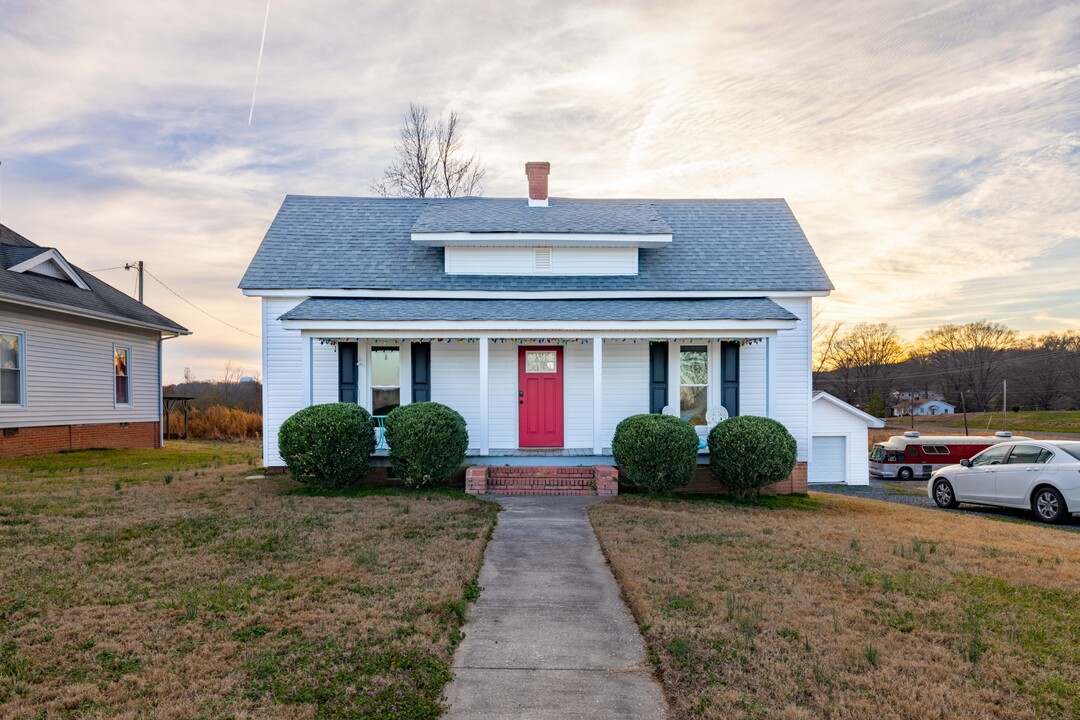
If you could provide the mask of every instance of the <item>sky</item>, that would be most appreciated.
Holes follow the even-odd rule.
[[[137,259],[147,263],[146,303],[195,332],[166,344],[165,380],[178,381],[187,367],[199,379],[221,378],[227,360],[254,372],[259,369],[259,300],[244,297],[236,286],[285,194],[365,195],[391,159],[398,126],[410,102],[460,114],[465,140],[487,163],[486,196],[525,197],[524,162],[550,160],[553,197],[786,197],[837,289],[819,303],[825,320],[891,322],[909,339],[940,323],[994,319],[1025,334],[1080,329],[1080,2],[868,2],[696,2],[540,2],[272,0],[252,122],[248,124],[266,8],[265,0],[40,2],[0,0],[0,221],[125,291],[133,290],[134,274],[115,267]],[[226,323],[211,319],[157,282]]]

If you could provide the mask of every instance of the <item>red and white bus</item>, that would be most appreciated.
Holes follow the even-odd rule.
[[[881,478],[895,478],[901,480],[928,479],[933,472],[948,465],[958,464],[962,459],[970,458],[987,447],[1010,440],[1028,440],[1029,438],[1014,436],[1009,432],[999,432],[992,436],[922,436],[916,431],[908,431],[903,435],[891,436],[887,442],[874,444],[869,459],[870,474]]]

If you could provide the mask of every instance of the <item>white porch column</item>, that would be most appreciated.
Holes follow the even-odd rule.
[[[667,405],[675,410],[677,416],[681,411],[680,395],[680,346],[676,338],[668,339],[668,396]]]
[[[302,379],[303,383],[302,396],[302,407],[309,407],[313,405],[313,349],[314,337],[301,337],[302,359]]]
[[[766,404],[766,417],[775,418],[775,371],[776,367],[775,350],[775,337],[766,336],[764,340],[765,344],[765,382]]]
[[[482,335],[478,340],[479,348],[479,413],[480,417],[478,430],[480,455],[488,455],[490,451],[489,442],[489,360],[490,338]]]
[[[593,452],[595,456],[602,453],[603,439],[602,434],[603,422],[602,399],[603,395],[602,374],[602,361],[603,339],[600,335],[592,338],[593,350]]]

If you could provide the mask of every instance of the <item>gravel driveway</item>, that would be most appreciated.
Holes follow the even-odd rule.
[[[940,512],[951,512],[973,514],[998,519],[1036,525],[1080,533],[1080,516],[1075,515],[1063,525],[1049,526],[1034,520],[1030,512],[1011,509],[965,503],[955,510],[946,510],[939,508],[926,494],[926,480],[900,481],[880,479],[870,476],[870,486],[834,485],[811,485],[811,491],[858,497],[934,509]]]

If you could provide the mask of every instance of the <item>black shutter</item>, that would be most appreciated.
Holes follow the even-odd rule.
[[[663,409],[668,403],[668,344],[665,340],[660,342],[650,342],[649,346],[650,356],[649,368],[650,408],[650,413],[661,413]]]
[[[740,347],[737,342],[725,341],[721,343],[721,403],[731,418],[739,415],[739,363]]]
[[[339,402],[358,404],[358,344],[354,342],[343,342],[337,344],[339,364]]]
[[[430,342],[414,342],[411,346],[412,390],[412,403],[427,402],[431,400],[430,373],[431,369],[430,360]]]

